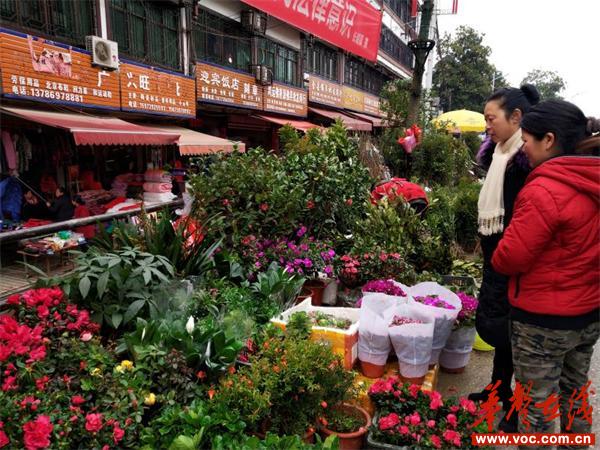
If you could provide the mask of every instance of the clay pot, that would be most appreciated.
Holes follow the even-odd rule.
[[[316,279],[312,279],[305,282],[304,286],[309,288],[312,292],[312,299],[311,304],[314,306],[322,306],[323,293],[326,286],[324,282],[320,280]]]
[[[309,287],[305,286],[304,286],[297,297],[296,300],[295,304],[298,304],[302,302],[309,297],[313,296],[312,291]]]
[[[354,410],[359,412],[364,418],[364,425],[360,427],[357,431],[346,433],[342,433],[336,432],[325,427],[321,427],[321,433],[324,438],[326,438],[331,435],[337,435],[339,440],[339,446],[340,450],[359,450],[363,448],[363,444],[364,438],[371,424],[371,418],[368,412],[364,409],[356,405],[344,404],[340,407],[345,410]]]
[[[379,365],[360,360],[361,368],[363,375],[369,378],[378,378],[382,377],[385,371],[385,365]]]

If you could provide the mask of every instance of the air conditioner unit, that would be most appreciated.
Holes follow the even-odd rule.
[[[92,65],[102,67],[102,68],[115,70],[119,68],[118,47],[118,43],[116,42],[101,38],[97,36],[86,36],[86,49],[92,53]]]
[[[263,35],[265,34],[267,25],[267,18],[265,14],[254,10],[245,10],[241,12],[241,24],[243,29],[252,33]]]
[[[260,65],[252,65],[251,68],[253,74],[258,84],[265,86],[272,85],[272,70],[268,66]]]

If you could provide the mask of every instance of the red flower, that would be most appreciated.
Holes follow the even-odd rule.
[[[328,404],[327,406],[327,402],[323,401],[321,403],[322,408],[327,408]]]
[[[461,434],[453,430],[446,430],[443,434],[443,438],[448,442],[449,442],[458,447],[462,446],[461,445]]]
[[[49,437],[53,429],[53,426],[48,416],[42,415],[37,417],[35,421],[29,421],[23,425],[24,437],[24,443],[27,450],[33,450],[45,448],[50,446],[50,442]]]
[[[264,212],[265,212],[269,209],[269,205],[266,203],[261,203],[259,207],[260,210]]]
[[[76,395],[71,398],[71,402],[72,404],[77,406],[82,404],[86,401],[85,400],[82,396],[78,395]]]
[[[458,427],[456,426],[458,425],[456,416],[453,414],[448,414],[447,417],[447,421],[450,426],[454,428]]]
[[[443,403],[442,398],[440,393],[436,391],[434,391],[430,393],[431,402],[430,403],[430,407],[432,410],[436,410],[441,406],[443,406]]]
[[[351,206],[352,206],[353,202],[353,200],[354,199],[350,198],[345,201],[346,205]]]
[[[6,303],[9,305],[18,305],[20,302],[20,294],[14,294],[10,296],[7,299]]]
[[[16,383],[16,376],[10,376],[6,377],[2,386],[2,391],[16,390],[18,387]]]
[[[224,206],[228,206],[230,203],[228,199],[223,199],[222,201],[222,205]]]
[[[383,431],[395,428],[400,422],[399,417],[396,413],[392,413],[388,415],[380,418],[379,423],[379,429]]]
[[[436,435],[432,435],[430,439],[435,448],[439,448],[438,449],[442,448],[442,442],[440,437]]]
[[[408,389],[409,389],[410,395],[414,398],[416,398],[421,389],[421,386],[415,384],[411,384]]]
[[[47,306],[45,305],[41,305],[37,307],[37,314],[40,319],[43,319],[49,316],[50,312]]]
[[[196,375],[198,379],[202,380],[206,378],[207,376],[205,371],[198,371]]]
[[[1,448],[9,444],[10,442],[7,435],[6,436],[5,432],[0,429],[0,448]]]
[[[85,426],[86,430],[93,433],[97,432],[101,430],[103,426],[103,415],[100,413],[91,413],[86,416],[86,422]]]
[[[119,443],[123,438],[125,434],[125,430],[121,429],[118,422],[115,422],[113,430],[113,438],[115,445]]]
[[[39,361],[44,359],[46,356],[46,349],[44,345],[39,345],[31,350],[29,353],[30,359],[26,361],[28,362]]]
[[[45,375],[45,376],[35,380],[36,388],[41,391],[44,391],[49,380],[49,377]]]
[[[311,200],[309,200],[308,202],[307,200],[306,207],[309,209],[313,209],[315,207],[315,203]]]

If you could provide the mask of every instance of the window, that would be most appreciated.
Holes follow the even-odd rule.
[[[250,34],[242,30],[239,23],[235,21],[225,19],[201,9],[197,18],[193,23],[193,39],[196,58],[245,71],[249,71],[249,67],[251,63],[251,38]]]
[[[306,47],[306,70],[315,74],[331,80],[338,81],[338,55],[336,51],[318,42]]]
[[[391,79],[384,75],[376,69],[352,57],[347,57],[345,63],[345,71],[344,84],[358,88],[373,94],[379,96],[384,84]]]
[[[33,34],[39,34],[55,40],[64,40],[71,44],[81,47],[85,47],[85,36],[95,34],[95,15],[94,0],[82,0],[78,1],[68,0],[0,0],[0,17],[3,23],[10,24],[23,31]]]
[[[411,6],[412,0],[384,0],[384,2],[396,15],[400,19],[414,29],[416,28],[416,18],[411,17]]]
[[[165,66],[170,68],[181,69],[179,46],[179,9],[168,4],[155,1],[143,0],[110,0],[110,11],[112,39],[119,43],[119,53],[153,65]]]
[[[407,68],[412,69],[413,67],[413,53],[405,43],[388,28],[384,25],[382,25],[380,44],[380,49],[381,49],[400,63]]]
[[[273,80],[280,81],[292,85],[299,86],[298,67],[298,52],[294,50],[262,37],[259,42],[258,53],[258,63],[270,67],[273,71]]]

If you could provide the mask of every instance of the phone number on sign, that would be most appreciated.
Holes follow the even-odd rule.
[[[37,88],[28,89],[30,96],[58,100],[62,100],[71,102],[84,103],[84,96],[78,94],[63,92],[57,92],[49,90]],[[27,95],[27,91],[23,92],[18,90],[16,92],[13,88],[13,93],[21,95]]]

